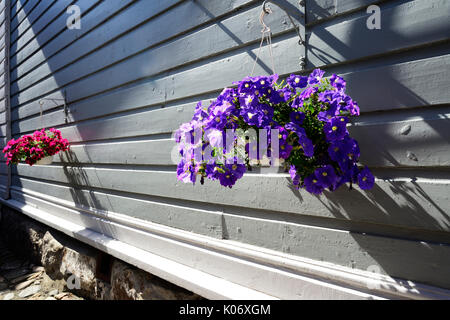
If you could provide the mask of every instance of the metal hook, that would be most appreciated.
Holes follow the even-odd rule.
[[[263,19],[265,14],[269,14],[273,12],[272,11],[268,5],[269,1],[270,2],[276,5],[282,9],[286,14],[289,17],[290,21],[297,33],[299,38],[299,45],[305,45],[305,42],[301,36],[299,27],[295,24],[292,17],[287,10],[283,6],[278,3],[277,3],[272,0],[265,0],[263,3],[262,9],[263,13],[262,18],[261,17],[263,23],[264,23]]]
[[[68,115],[70,111],[69,110],[67,104],[66,96],[66,92],[64,89],[63,94],[63,98],[41,98],[39,101],[41,112],[41,118],[42,116],[43,110],[42,108],[44,104],[44,101],[51,101],[55,103],[57,106],[57,102],[55,101],[62,101],[63,103],[63,109],[65,116],[65,123],[68,123]]]

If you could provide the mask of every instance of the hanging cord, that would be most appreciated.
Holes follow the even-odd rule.
[[[40,108],[40,122],[41,124],[40,129],[43,129],[43,107],[44,101],[40,100],[39,102]]]
[[[259,20],[263,27],[262,31],[262,36],[260,45],[252,70],[251,75],[252,77],[258,60],[260,55],[261,49],[267,36],[267,43],[269,46],[270,55],[272,64],[272,71],[274,75],[275,73],[273,50],[272,43],[271,32],[270,28],[265,24],[264,19],[265,15],[272,13],[271,9],[268,5],[269,2],[272,2],[281,8],[285,12],[294,28],[297,34],[299,39],[298,44],[302,46],[306,46],[306,42],[303,39],[300,30],[300,26],[297,26],[286,8],[281,5],[270,0],[266,0],[263,2],[262,11]],[[304,69],[306,65],[306,59],[303,55],[300,59],[300,64],[302,69]],[[305,5],[300,3],[301,7]],[[301,15],[304,17],[304,14]]]
[[[265,15],[268,14],[272,13],[272,11],[269,6],[268,8],[263,8],[262,12],[261,12],[259,20],[261,25],[263,26],[263,29],[261,30],[262,34],[260,45],[253,66],[251,73],[251,76],[253,76],[254,71],[261,52],[262,47],[265,39],[267,38],[267,43],[269,46],[269,50],[272,66],[272,71],[274,75],[275,73],[275,69],[273,53],[272,41],[271,34],[271,30],[269,26],[267,26],[264,20]]]
[[[41,129],[43,129],[44,128],[43,123],[43,106],[46,100],[47,101],[51,101],[56,105],[54,106],[58,106],[58,101],[62,101],[63,103],[65,118],[65,123],[68,123],[68,109],[66,99],[66,94],[64,90],[63,95],[64,98],[43,98],[39,100],[40,110],[40,117]]]

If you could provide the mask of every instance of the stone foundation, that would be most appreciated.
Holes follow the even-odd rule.
[[[20,255],[37,265],[41,265],[45,268],[45,272],[53,279],[57,280],[64,279],[73,293],[86,299],[103,300],[193,300],[203,299],[202,297],[137,268],[129,264],[101,252],[62,233],[32,219],[6,206],[1,206],[0,235],[1,239],[15,254]]]

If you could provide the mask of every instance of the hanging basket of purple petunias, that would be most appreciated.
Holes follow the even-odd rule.
[[[254,77],[247,77],[236,83],[237,88],[226,88],[206,109],[199,102],[191,121],[180,126],[175,135],[181,157],[177,170],[177,178],[184,182],[195,183],[198,178],[202,184],[205,178],[216,180],[223,186],[231,188],[252,165],[264,163],[271,166],[280,166],[291,175],[293,185],[314,194],[320,194],[326,189],[333,191],[345,184],[358,184],[361,189],[371,189],[374,184],[374,178],[369,169],[358,165],[360,153],[357,141],[350,137],[347,127],[351,117],[359,116],[359,106],[345,92],[346,82],[340,77],[334,74],[329,78],[323,78],[324,71],[316,69],[308,77],[293,75],[278,83],[278,75]],[[258,132],[256,138],[248,132]]]

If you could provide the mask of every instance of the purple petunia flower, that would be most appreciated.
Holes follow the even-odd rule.
[[[296,133],[299,138],[304,135],[306,135],[305,129],[304,128],[299,126],[298,124],[293,122],[290,122],[285,125],[285,129],[289,130]]]
[[[373,175],[366,165],[360,172],[358,175],[358,183],[361,189],[365,190],[370,189],[374,186],[375,179]]]
[[[311,140],[306,135],[302,135],[299,139],[299,143],[306,157],[313,157],[314,155],[314,146]]]
[[[330,78],[330,84],[339,91],[341,91],[345,90],[346,85],[346,81],[342,78],[338,76],[335,74],[333,74]]]
[[[324,189],[319,182],[314,174],[312,174],[305,178],[304,183],[306,190],[311,193],[316,194],[320,194],[322,193]]]
[[[222,186],[232,188],[232,187],[236,182],[238,180],[236,176],[235,176],[230,172],[226,172],[224,173],[220,173],[218,176],[219,181]]]
[[[304,119],[305,119],[305,114],[301,112],[291,112],[290,114],[290,118],[291,122],[295,123],[296,124],[300,125],[302,124]]]
[[[241,110],[241,114],[244,120],[248,125],[253,126],[260,126],[261,124],[261,116],[260,111],[255,108],[251,109],[243,109]]]
[[[335,117],[337,118],[332,118],[331,121],[325,123],[324,126],[324,130],[327,141],[332,141],[341,140],[345,137],[348,132],[346,127],[347,121],[342,121],[343,117]]]
[[[275,89],[269,94],[268,99],[271,103],[275,104],[279,104],[284,102],[288,102],[291,98],[293,95],[293,93],[291,89],[287,87],[284,88],[279,90],[275,90]]]
[[[224,88],[220,95],[218,96],[216,100],[220,103],[221,102],[226,101],[232,104],[237,96],[237,94],[236,89],[232,88]]]
[[[299,88],[301,89],[306,87],[308,83],[308,77],[300,76],[293,74],[291,74],[291,76],[287,78],[286,82],[288,83],[290,87],[294,89]]]
[[[316,69],[309,75],[308,80],[308,82],[310,85],[319,84],[321,81],[325,72],[320,69]]]
[[[315,170],[315,175],[317,179],[319,184],[324,188],[327,188],[334,185],[336,183],[337,177],[335,171],[331,165],[326,165]]]
[[[236,83],[237,88],[226,88],[204,109],[201,102],[197,104],[191,121],[182,125],[175,133],[175,140],[178,144],[178,150],[182,157],[177,167],[177,177],[180,181],[195,183],[198,174],[202,185],[205,178],[219,181],[222,186],[231,187],[243,176],[247,169],[242,159],[242,149],[237,157],[234,149],[237,142],[237,135],[230,136],[228,129],[264,129],[268,131],[267,141],[261,141],[261,134],[255,142],[253,138],[244,142],[248,158],[258,158],[264,154],[271,157],[276,153],[290,167],[289,172],[294,188],[303,187],[312,194],[321,194],[326,188],[333,191],[348,182],[360,185],[361,189],[368,189],[374,186],[374,177],[367,167],[360,171],[357,165],[360,154],[358,143],[350,137],[346,127],[350,119],[343,115],[356,115],[360,113],[359,106],[345,93],[346,83],[344,79],[334,74],[324,82],[324,71],[316,69],[307,77],[292,74],[286,81],[285,85],[277,84],[278,75],[247,77]],[[274,128],[278,130],[278,141],[274,140],[270,133]],[[292,162],[301,163],[302,168],[295,166]],[[314,142],[308,137],[307,132],[314,138]],[[323,132],[317,132],[317,128],[323,128]],[[279,150],[274,150],[275,144]]]
[[[239,104],[244,108],[254,108],[259,104],[259,100],[257,96],[249,94],[250,95],[242,96],[239,99]]]
[[[196,175],[198,171],[198,166],[193,165],[192,162],[186,162],[182,161],[178,164],[177,169],[177,176],[178,180],[182,181],[185,183],[190,182],[194,184],[195,184],[196,180]]]
[[[212,180],[217,180],[218,178],[218,171],[216,170],[217,166],[214,164],[206,164],[205,169],[205,173],[207,177],[208,178]]]
[[[232,164],[226,164],[225,166],[226,170],[232,173],[238,179],[242,177],[246,171],[246,167],[244,164],[240,164],[234,163]],[[235,157],[234,159],[235,163],[237,160]]]
[[[254,79],[250,77],[246,77],[241,81],[232,83],[234,84],[238,84],[238,93],[241,94],[254,94],[254,92],[256,89],[254,82]]]
[[[320,92],[318,95],[318,100],[325,103],[329,103],[334,100],[335,95],[335,91],[329,90],[325,90],[327,91]]]
[[[290,154],[293,149],[293,146],[291,144],[287,143],[281,144],[280,142],[280,150],[279,154],[280,158],[286,159],[289,158]]]
[[[336,98],[339,104],[339,110],[344,110],[348,111],[351,115],[359,115],[360,113],[360,109],[357,103],[351,99],[348,95],[342,94]]]
[[[234,163],[235,164],[226,164],[223,169],[225,171],[217,174],[220,184],[226,187],[230,187],[231,188],[236,182],[239,179],[243,176],[246,171],[246,166],[242,164],[238,164]],[[233,159],[236,161],[236,158]]]
[[[300,184],[300,177],[297,173],[296,167],[293,165],[291,165],[289,171],[290,176],[292,180],[293,184],[296,188],[298,188]]]
[[[304,128],[299,126],[298,124],[291,122],[290,122],[285,125],[286,129],[296,133],[299,139],[299,143],[302,150],[303,149],[304,154],[308,157],[312,157],[314,154],[314,147],[312,142],[307,136]]]
[[[360,153],[359,147],[357,141],[349,137],[347,137],[342,140],[338,141],[332,141],[328,149],[328,153],[333,161],[339,162],[348,161],[356,161],[359,159]]]
[[[333,117],[333,116],[326,111],[323,111],[319,112],[317,116],[318,120],[322,121],[323,122],[330,122]]]
[[[208,113],[202,107],[202,103],[200,100],[196,106],[192,120],[201,121],[202,121],[208,117]]]

